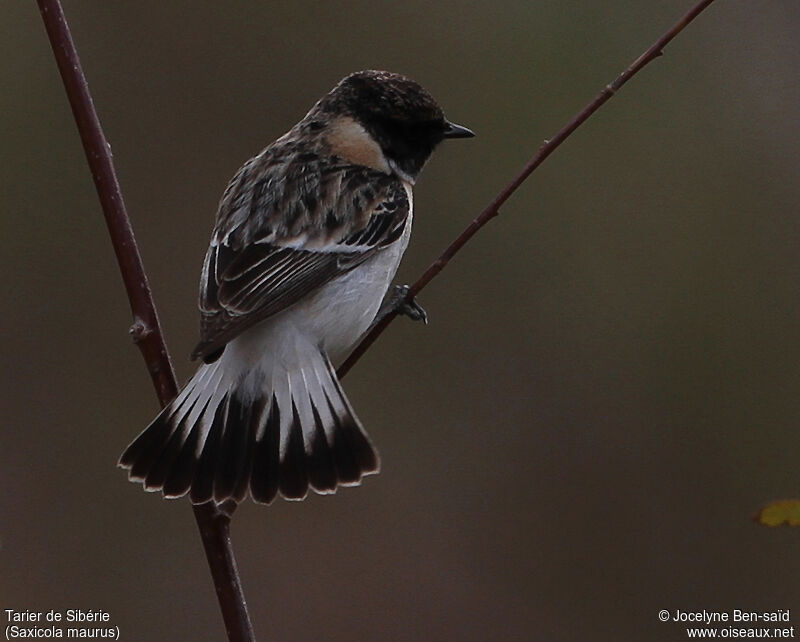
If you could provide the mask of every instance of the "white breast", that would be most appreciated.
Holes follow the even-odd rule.
[[[335,361],[344,356],[370,326],[395,275],[410,238],[413,218],[410,189],[408,189],[410,206],[402,236],[390,246],[382,250],[360,266],[326,284],[307,303],[297,306],[304,308],[303,319],[298,321],[305,324],[331,359]]]

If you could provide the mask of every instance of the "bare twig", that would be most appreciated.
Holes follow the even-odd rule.
[[[77,125],[99,198],[134,317],[131,334],[145,361],[162,408],[177,394],[177,382],[161,329],[147,278],[120,190],[109,146],[104,136],[72,38],[59,0],[37,0],[45,26]],[[230,642],[251,642],[255,639],[244,597],[229,534],[230,512],[219,511],[211,502],[193,507]]]
[[[493,218],[499,215],[501,207],[538,166],[583,123],[618,91],[629,80],[650,62],[661,55],[664,47],[715,0],[702,0],[687,13],[646,51],[640,56],[610,84],[605,87],[591,102],[552,138],[544,142],[538,151],[511,182],[507,184],[485,208],[444,251],[409,289],[405,300],[409,302],[435,277],[442,271],[457,252],[484,226]],[[397,315],[397,311],[390,311],[371,329],[336,372],[342,378],[363,355]]]

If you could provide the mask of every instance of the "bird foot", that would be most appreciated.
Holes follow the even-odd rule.
[[[426,311],[419,304],[414,297],[410,302],[405,301],[410,289],[408,285],[395,285],[392,292],[384,301],[370,328],[370,330],[390,313],[406,316],[415,321],[423,321],[426,325],[428,322],[428,317]]]
[[[408,301],[406,301],[407,296],[410,289],[408,285],[396,285],[393,292],[388,301],[389,309],[393,310],[399,315],[404,315],[415,321],[423,321],[427,326],[428,320],[427,311],[418,303],[415,297]]]

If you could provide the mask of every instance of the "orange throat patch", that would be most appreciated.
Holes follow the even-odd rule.
[[[343,116],[335,119],[329,126],[325,138],[326,142],[330,145],[331,153],[336,155],[354,164],[369,167],[385,173],[390,173],[391,169],[387,160],[378,144],[370,134],[358,123],[350,117]]]

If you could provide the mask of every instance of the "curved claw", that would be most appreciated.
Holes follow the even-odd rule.
[[[404,315],[415,321],[423,321],[427,326],[428,320],[427,312],[417,301],[415,297],[408,301],[406,300],[410,287],[407,285],[398,285],[394,287],[394,292],[391,298],[391,306],[398,315]]]

